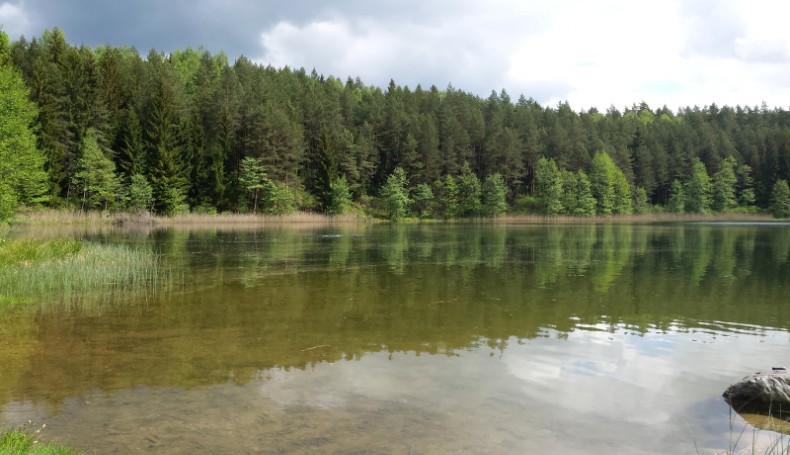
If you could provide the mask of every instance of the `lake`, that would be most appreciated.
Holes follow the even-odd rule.
[[[408,454],[481,453],[645,454],[718,453],[738,442],[738,449],[769,444],[781,435],[753,429],[720,398],[728,385],[755,371],[790,365],[790,224],[692,223],[659,225],[516,226],[481,224],[370,225],[326,227],[276,227],[254,230],[161,229],[142,232],[116,231],[76,233],[92,242],[117,243],[157,252],[169,276],[150,292],[88,297],[53,297],[0,310],[0,425],[36,429],[46,424],[41,437],[91,453],[340,453]]]

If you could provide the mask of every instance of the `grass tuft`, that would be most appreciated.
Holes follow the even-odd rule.
[[[81,453],[72,449],[52,444],[42,444],[33,437],[22,431],[18,430],[8,430],[0,434],[0,455],[81,455]]]

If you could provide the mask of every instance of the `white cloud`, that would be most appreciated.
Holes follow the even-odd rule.
[[[17,4],[6,2],[0,3],[0,25],[2,25],[3,31],[13,38],[15,38],[23,34],[30,34],[31,21],[28,14],[24,8],[24,2]]]
[[[340,77],[359,75],[365,82],[384,86],[392,77],[398,84],[446,87],[447,83],[485,97],[490,90],[507,89],[513,97],[522,94],[549,105],[568,100],[574,108],[625,106],[645,100],[655,108],[665,104],[673,108],[711,103],[756,105],[763,101],[779,106],[790,104],[790,90],[784,82],[790,68],[790,30],[781,21],[790,15],[790,4],[769,0],[712,2],[708,0],[649,2],[613,0],[602,2],[571,1],[561,2],[468,2],[445,14],[411,20],[403,17],[393,21],[383,16],[356,17],[335,11],[333,16],[298,24],[284,20],[262,33],[263,61],[278,66],[304,67]]]

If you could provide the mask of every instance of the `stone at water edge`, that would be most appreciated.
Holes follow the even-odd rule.
[[[784,368],[774,368],[768,372],[758,372],[745,378],[729,387],[723,394],[726,401],[738,412],[744,411],[763,414],[790,415],[790,373]]]

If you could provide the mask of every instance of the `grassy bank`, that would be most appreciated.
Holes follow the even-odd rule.
[[[119,296],[156,290],[167,280],[167,271],[161,265],[157,254],[127,246],[98,244],[74,239],[55,238],[42,239],[0,240],[0,303],[15,303],[35,298],[52,297],[59,301],[76,299],[81,300],[91,296],[98,301],[105,301]]]
[[[10,430],[0,434],[0,455],[79,455],[82,453],[68,448],[52,444],[41,444],[34,438],[38,434],[30,435],[20,430]]]

